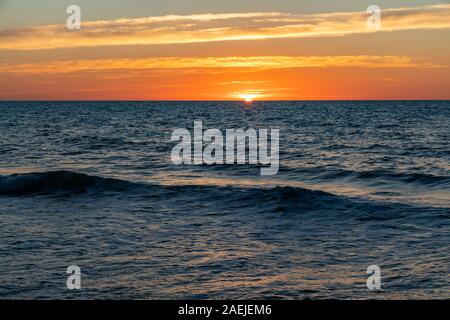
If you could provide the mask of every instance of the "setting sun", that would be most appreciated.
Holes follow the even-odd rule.
[[[251,102],[258,96],[255,94],[241,94],[240,97],[242,99],[246,102]]]

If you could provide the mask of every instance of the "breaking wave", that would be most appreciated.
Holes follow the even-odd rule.
[[[101,189],[122,189],[132,184],[125,181],[88,175],[69,171],[50,171],[48,172],[43,172],[16,174],[4,176],[0,176],[0,195],[22,195],[43,194],[63,192],[78,193],[85,192],[92,188]]]

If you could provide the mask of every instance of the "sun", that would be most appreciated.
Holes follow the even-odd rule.
[[[249,103],[253,102],[253,100],[259,95],[253,94],[240,94],[240,98],[244,100],[245,102]]]

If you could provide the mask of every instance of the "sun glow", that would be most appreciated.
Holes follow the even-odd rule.
[[[241,94],[239,95],[241,99],[242,99],[246,102],[251,103],[249,102],[253,102],[254,99],[257,98],[258,95],[254,94]]]

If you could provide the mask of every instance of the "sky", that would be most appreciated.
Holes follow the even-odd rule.
[[[229,0],[225,1],[175,0],[156,1],[132,0],[69,0],[16,0],[0,1],[0,100],[240,100],[248,98],[260,100],[446,99],[450,98],[450,1],[352,0],[293,1],[289,0]],[[81,8],[81,30],[71,30],[66,27],[67,7],[75,4]],[[375,30],[368,28],[367,21],[370,15],[366,11],[371,4],[381,8],[381,29]]]

